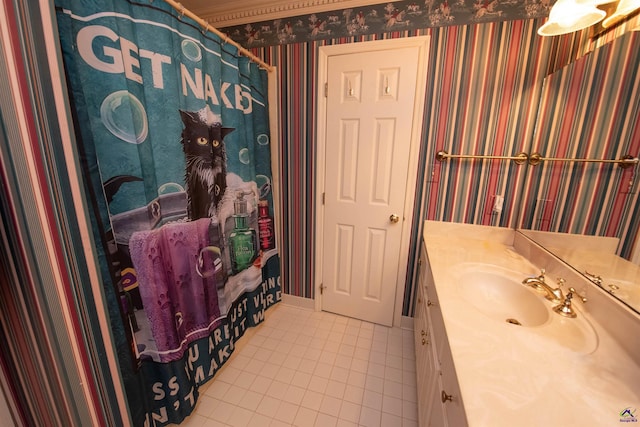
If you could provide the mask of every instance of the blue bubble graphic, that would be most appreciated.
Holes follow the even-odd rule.
[[[181,44],[181,49],[186,58],[194,62],[198,62],[202,59],[202,55],[201,50],[197,43],[195,41],[188,39],[184,39]]]
[[[250,164],[250,157],[249,150],[246,148],[244,148],[239,151],[239,158],[240,162],[246,165]]]
[[[255,181],[258,188],[259,194],[259,199],[264,199],[268,196],[271,191],[272,186],[270,178],[264,175],[259,174],[255,176]]]
[[[266,134],[261,134],[257,136],[257,143],[260,145],[268,145],[269,143],[269,136]]]
[[[125,90],[121,90],[108,95],[101,104],[100,111],[101,120],[107,129],[115,136],[124,141],[134,144],[139,144],[145,141],[148,134],[148,123],[145,109],[141,102],[133,95]]]
[[[161,185],[158,189],[158,195],[166,194],[171,193],[177,192],[181,192],[185,191],[183,187],[180,184],[172,182],[168,182]]]

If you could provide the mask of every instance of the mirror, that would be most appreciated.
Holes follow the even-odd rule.
[[[640,166],[636,163],[624,168],[615,163],[556,161],[546,160],[536,166],[529,165],[522,193],[522,202],[519,220],[520,231],[555,254],[609,293],[640,314],[640,267],[629,261],[640,237],[638,233],[640,226]],[[640,32],[629,32],[545,78],[535,130],[530,152],[539,154],[546,159],[622,159],[626,154],[636,158],[640,155]]]

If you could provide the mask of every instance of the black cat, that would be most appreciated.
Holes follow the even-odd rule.
[[[227,161],[224,137],[235,129],[222,127],[221,123],[208,107],[193,112],[179,110],[184,126],[181,140],[186,162],[186,171],[185,178],[187,198],[187,212],[189,219],[194,220],[217,215],[218,208],[226,190]]]

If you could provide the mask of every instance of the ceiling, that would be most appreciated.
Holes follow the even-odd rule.
[[[351,8],[371,4],[382,3],[386,1],[374,0],[298,0],[294,1],[278,0],[182,0],[182,4],[188,9],[217,28],[223,28],[243,24],[314,13]]]

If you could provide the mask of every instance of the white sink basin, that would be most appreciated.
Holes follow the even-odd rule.
[[[531,289],[520,283],[525,274],[502,269],[498,267],[479,264],[474,266],[469,266],[462,269],[459,276],[458,290],[463,298],[476,309],[494,320],[529,327],[542,325],[550,318],[550,309],[545,305],[544,300]]]
[[[460,264],[456,269],[457,290],[462,300],[487,317],[508,327],[508,324],[523,326],[532,334],[547,341],[553,341],[564,349],[585,354],[593,352],[598,347],[598,338],[591,325],[581,312],[577,318],[566,318],[552,311],[553,304],[547,301],[533,289],[521,283],[522,279],[532,275],[521,272],[509,270],[498,266],[479,263]]]
[[[546,339],[551,339],[557,344],[564,348],[578,353],[589,354],[596,350],[599,343],[598,337],[590,323],[585,318],[582,313],[578,313],[578,318],[568,318],[560,316],[554,316],[552,324],[540,330],[533,330],[540,336]]]

